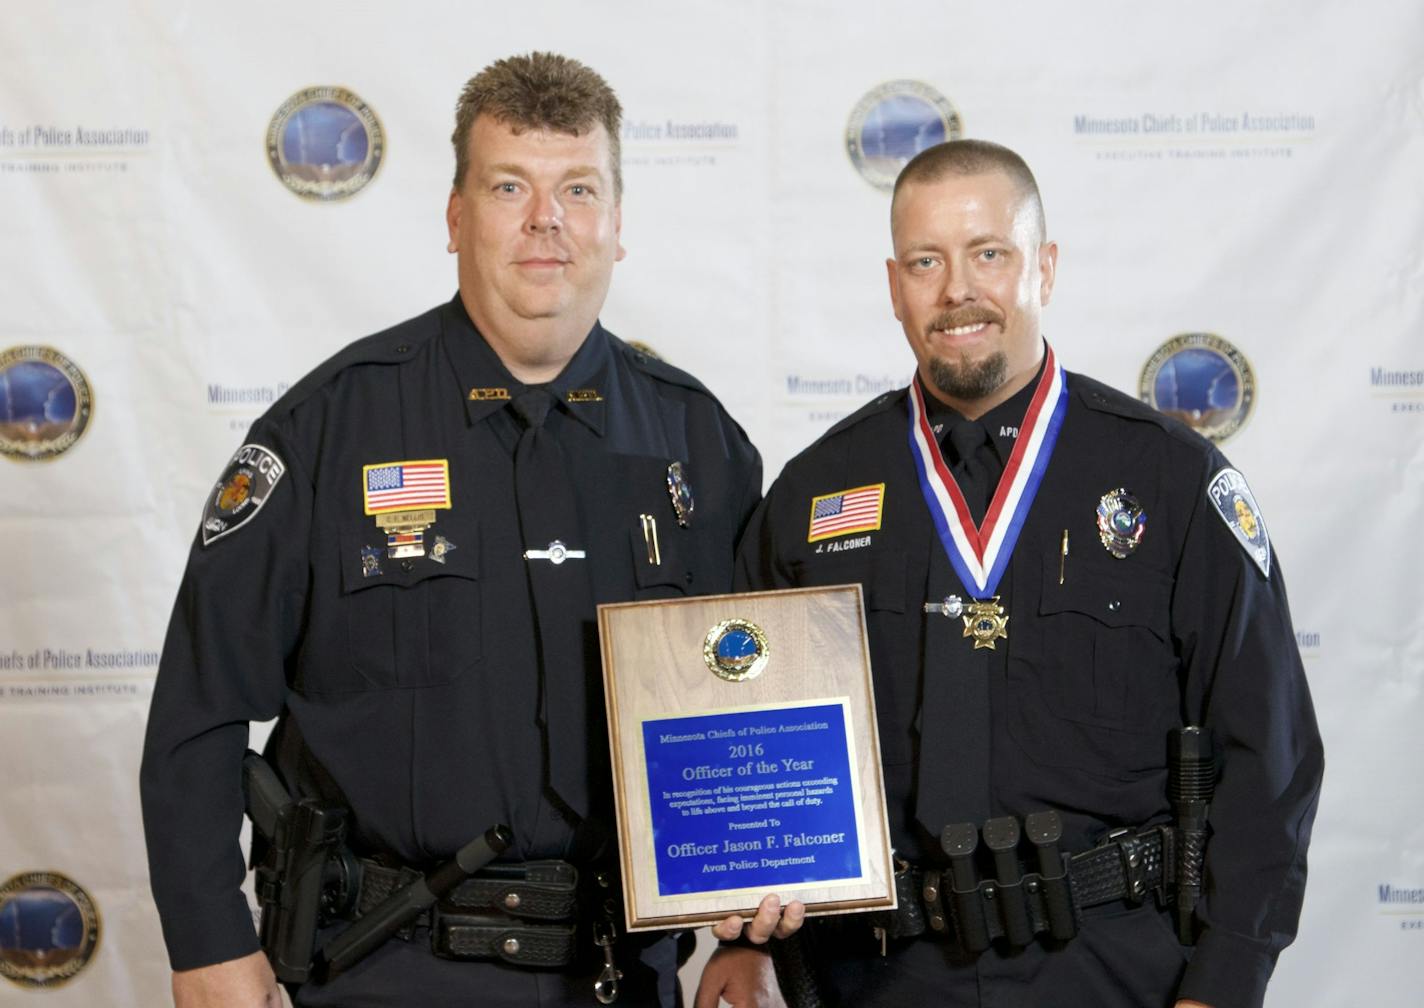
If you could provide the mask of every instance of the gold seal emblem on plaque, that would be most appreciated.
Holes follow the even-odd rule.
[[[703,655],[706,665],[718,677],[731,682],[747,681],[761,674],[769,659],[769,641],[764,631],[749,620],[734,618],[719,622],[710,629],[704,641]]]

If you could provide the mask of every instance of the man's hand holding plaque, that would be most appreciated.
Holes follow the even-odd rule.
[[[739,915],[730,915],[711,927],[712,934],[721,941],[733,941],[742,938],[755,945],[762,945],[772,938],[784,939],[795,933],[804,921],[806,909],[802,901],[793,899],[783,908],[779,897],[773,893],[765,896],[760,902],[753,917],[746,921]]]

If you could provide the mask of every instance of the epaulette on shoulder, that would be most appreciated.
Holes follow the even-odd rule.
[[[1143,402],[1095,379],[1076,373],[1068,373],[1067,380],[1071,391],[1078,396],[1088,408],[1132,420],[1151,424],[1178,439],[1196,445],[1207,443],[1200,435],[1181,422],[1165,415]]]
[[[838,421],[823,434],[814,444],[818,444],[856,425],[869,417],[885,411],[901,401],[907,392],[903,388],[876,396],[849,415]]]
[[[690,374],[666,362],[649,351],[633,346],[609,332],[609,339],[613,348],[622,355],[632,366],[657,380],[711,396],[712,394],[703,383]]]
[[[291,410],[341,372],[353,366],[365,364],[399,364],[414,359],[417,350],[439,331],[438,307],[377,333],[354,341],[319,365],[293,385],[272,408],[273,413]]]

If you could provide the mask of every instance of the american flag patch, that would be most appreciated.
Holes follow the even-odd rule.
[[[885,484],[881,483],[814,497],[811,503],[810,524],[807,542],[812,542],[850,533],[877,530],[881,527]]]
[[[366,516],[412,509],[451,508],[448,466],[448,460],[442,460],[401,461],[363,466],[363,493]]]

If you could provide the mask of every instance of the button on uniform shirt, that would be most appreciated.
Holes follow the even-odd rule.
[[[182,969],[241,956],[257,948],[249,910],[238,889],[245,872],[237,841],[243,807],[239,767],[250,722],[284,717],[279,733],[296,733],[354,810],[354,846],[420,865],[440,860],[499,821],[514,830],[513,858],[589,857],[613,840],[595,613],[588,603],[554,610],[540,630],[580,660],[541,671],[530,582],[525,549],[550,545],[524,543],[515,506],[515,450],[524,426],[509,405],[522,390],[471,323],[458,297],[448,304],[348,347],[297,385],[252,428],[247,440],[279,459],[285,470],[254,515],[215,540],[195,543],[178,595],[164,650],[146,738],[142,786],[153,887],[174,968]],[[730,589],[734,542],[760,495],[760,461],[741,430],[697,380],[631,348],[596,326],[564,372],[547,387],[556,400],[544,424],[567,462],[576,525],[560,538],[587,556],[561,564],[587,577],[593,603],[719,592]],[[425,556],[395,559],[363,500],[363,469],[376,463],[448,461],[450,503],[424,532]],[[589,819],[574,815],[547,787],[545,746],[573,754],[587,777]],[[668,466],[681,461],[696,502],[688,527],[680,527],[669,497]],[[544,712],[570,696],[589,715],[546,732]],[[639,515],[655,516],[662,563],[650,563]]]

